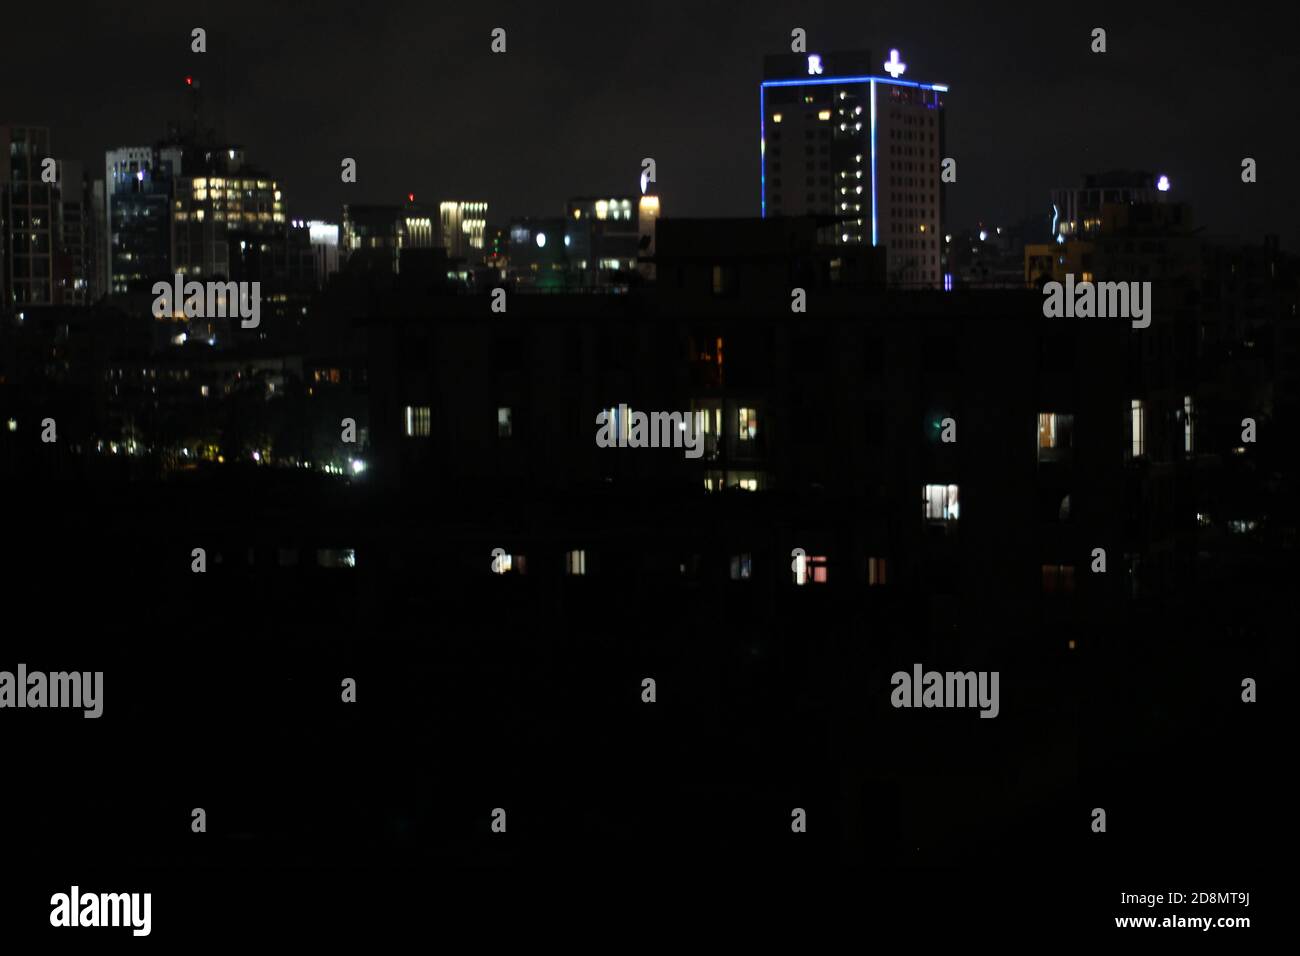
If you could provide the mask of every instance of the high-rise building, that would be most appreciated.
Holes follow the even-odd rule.
[[[484,253],[484,237],[488,204],[482,201],[442,201],[440,205],[442,244],[446,249],[449,258],[471,260],[476,264],[482,261]]]
[[[232,236],[248,241],[249,236],[281,243],[289,232],[280,182],[267,173],[249,166],[242,147],[201,144],[192,138],[171,140],[154,146],[128,147],[107,151],[105,164],[106,244],[112,292],[149,290],[153,282],[179,273],[199,279],[230,278],[235,270],[231,248]]]
[[[247,165],[242,148],[237,147],[192,147],[185,150],[181,168],[176,170],[173,186],[172,215],[173,271],[201,278],[230,277],[232,273],[231,233],[236,233],[284,239],[288,231],[284,202],[279,183],[270,175]]]
[[[150,290],[154,281],[173,275],[170,207],[173,175],[179,170],[180,156],[177,150],[162,150],[147,145],[109,150],[105,155],[105,176],[103,188],[104,252],[106,292],[111,294]]]
[[[55,224],[54,249],[54,299],[57,304],[86,305],[94,298],[95,262],[97,257],[96,224],[91,187],[81,162],[76,160],[59,160],[56,164],[58,187],[54,204]]]
[[[0,309],[8,310],[24,306],[54,303],[54,255],[56,186],[42,179],[43,161],[51,157],[48,128],[0,124]]]
[[[941,165],[944,154],[944,114],[947,86],[902,79],[907,67],[895,49],[879,63],[866,51],[779,55],[764,57],[764,77],[760,87],[761,215],[768,216],[813,215],[828,217],[825,241],[838,245],[868,244],[885,249],[889,284],[902,287],[942,288],[944,283],[944,209]]]

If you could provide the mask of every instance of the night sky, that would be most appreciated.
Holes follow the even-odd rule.
[[[1291,181],[1299,149],[1294,97],[1300,78],[1292,37],[1258,7],[1131,3],[1107,8],[1038,4],[824,2],[813,5],[767,2],[494,4],[250,3],[222,1],[176,5],[16,4],[5,8],[0,121],[50,126],[56,154],[102,165],[106,147],[152,143],[183,109],[183,76],[200,78],[213,124],[284,183],[291,217],[337,219],[342,202],[396,202],[410,190],[420,199],[487,199],[496,224],[518,215],[559,215],[568,196],[636,191],[641,157],[655,157],[665,215],[737,216],[758,214],[758,87],[763,53],[788,52],[791,28],[806,28],[811,52],[867,47],[880,60],[896,45],[912,79],[948,83],[948,152],[958,159],[959,183],[949,191],[950,228],[1007,223],[1048,211],[1048,189],[1073,183],[1085,172],[1131,167],[1166,173],[1209,234],[1255,241],[1274,231],[1288,249],[1300,249],[1300,192]],[[338,165],[345,155],[358,159],[358,184],[341,184]],[[1240,160],[1249,155],[1259,162],[1258,184],[1240,183]],[[499,25],[508,30],[508,53],[489,53],[490,30]],[[206,27],[209,53],[191,54],[189,29]],[[1090,30],[1106,27],[1109,53],[1089,53]]]

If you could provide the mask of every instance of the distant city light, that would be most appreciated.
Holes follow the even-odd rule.
[[[193,86],[193,80],[192,76],[185,76],[185,82],[187,86]]]
[[[984,230],[980,230],[979,237],[980,241],[985,241],[987,237],[987,232]]]
[[[339,225],[316,220],[312,220],[307,223],[309,231],[310,241],[314,244],[323,244],[337,247],[339,236]]]
[[[366,470],[366,463],[361,460],[352,460],[350,462],[353,474],[360,474]]]
[[[1157,189],[1162,192],[1167,192],[1170,188],[1170,182],[1167,175],[1161,175],[1157,181]]]
[[[538,232],[535,238],[536,243],[539,248],[543,248],[546,244],[546,236],[544,232]]]
[[[414,203],[414,194],[415,193],[412,192],[408,193],[408,202]]]

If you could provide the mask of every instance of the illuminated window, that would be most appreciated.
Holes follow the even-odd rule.
[[[610,427],[610,433],[613,437],[616,445],[622,447],[626,445],[630,434],[630,414],[624,415],[621,408],[616,406],[604,410],[607,416],[607,422]]]
[[[1139,399],[1133,399],[1130,405],[1130,429],[1131,445],[1130,452],[1133,458],[1144,456],[1144,427],[1145,409],[1144,402]]]
[[[959,490],[956,484],[926,484],[923,489],[923,515],[926,520],[936,522],[956,522],[959,517]]]
[[[1191,396],[1184,396],[1182,416],[1183,420],[1184,444],[1184,454],[1191,455],[1194,451],[1194,433],[1193,429],[1194,411],[1194,402]]]
[[[869,557],[867,561],[868,586],[884,586],[887,582],[887,562],[885,558]]]
[[[491,564],[491,569],[493,573],[500,575],[509,573],[526,574],[526,559],[524,555],[515,555],[503,553],[498,550],[493,552],[493,560]]]
[[[1059,460],[1072,447],[1073,415],[1048,412],[1041,412],[1038,416],[1038,461]]]
[[[317,565],[326,568],[354,568],[356,564],[355,553],[354,549],[318,549],[316,553]]]
[[[735,281],[733,270],[729,267],[721,265],[714,265],[712,269],[712,290],[715,295],[727,294],[735,290]]]
[[[749,552],[740,554],[732,555],[730,559],[730,580],[750,580],[752,573],[752,556]]]
[[[1068,594],[1074,592],[1074,565],[1058,565],[1044,564],[1042,568],[1042,588],[1044,594]]]
[[[508,407],[497,407],[498,435],[499,438],[508,438],[512,437],[512,408]]]
[[[585,550],[571,550],[566,552],[565,557],[565,574],[571,576],[582,576],[586,574],[586,557]]]
[[[756,409],[743,407],[739,411],[739,440],[744,441],[755,440],[758,426]]]
[[[827,557],[819,555],[797,556],[792,563],[792,577],[795,584],[800,585],[808,583],[827,583],[828,577]]]
[[[405,406],[405,436],[410,437],[429,437],[431,422],[431,409],[427,406],[416,407]]]

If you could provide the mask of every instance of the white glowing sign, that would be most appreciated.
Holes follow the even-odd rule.
[[[890,54],[890,59],[884,62],[884,69],[896,80],[906,69],[906,64],[899,61],[899,53],[897,49],[891,49]]]
[[[823,68],[820,55],[808,55],[808,75],[819,75],[823,74]]]

